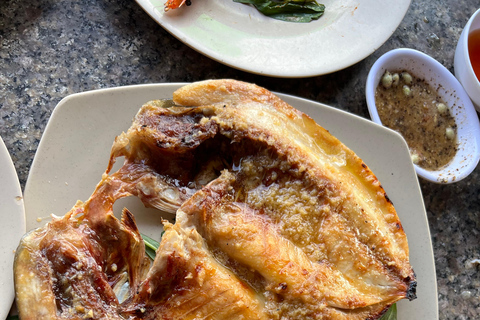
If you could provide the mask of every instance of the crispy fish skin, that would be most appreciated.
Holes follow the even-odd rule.
[[[306,172],[314,184],[324,182],[331,184],[331,190],[344,197],[342,203],[342,215],[354,222],[358,237],[371,245],[389,267],[399,272],[404,279],[413,276],[409,263],[407,239],[393,205],[376,177],[357,155],[306,115],[294,109],[267,90],[254,85],[235,81],[221,80],[200,82],[181,88],[174,93],[174,101],[178,104],[186,106],[211,105],[216,115],[215,119],[220,125],[226,135],[243,136],[249,139],[263,142],[274,149],[277,153],[288,157],[287,161],[292,167],[297,166],[297,172]],[[231,108],[222,108],[226,104]],[[372,229],[372,225],[379,230]]]
[[[133,295],[137,287],[148,271],[150,263],[145,254],[143,241],[140,235],[133,216],[128,210],[124,209],[121,220],[117,219],[113,214],[113,204],[117,199],[128,196],[121,187],[108,176],[104,176],[89,200],[85,203],[79,202],[63,217],[54,217],[45,227],[32,230],[23,237],[16,253],[14,264],[14,275],[17,305],[21,319],[121,319],[118,297],[115,291],[123,278],[127,278],[129,295]]]
[[[262,299],[242,281],[215,259],[207,247],[204,240],[195,228],[185,228],[178,224],[173,225],[166,223],[165,231],[153,265],[145,280],[137,289],[137,293],[128,304],[123,312],[124,316],[139,315],[137,309],[145,310],[141,315],[141,319],[260,319],[268,319],[264,313]]]
[[[149,319],[377,319],[392,304],[403,298],[415,299],[416,278],[409,262],[407,239],[393,205],[376,177],[356,154],[303,113],[295,109],[264,88],[234,80],[210,80],[186,85],[172,95],[176,106],[166,108],[162,101],[147,102],[138,112],[130,129],[116,138],[106,173],[88,201],[73,208],[65,217],[57,218],[45,227],[25,236],[17,252],[15,267],[17,301],[22,319],[116,318]],[[165,232],[151,268],[145,263],[144,249],[132,215],[126,210],[120,222],[113,216],[112,206],[117,199],[132,195],[139,197],[145,205],[166,212],[177,212],[175,225],[165,222]],[[83,279],[58,285],[59,280],[72,278],[80,262],[99,272],[81,273]],[[116,296],[122,274],[128,288],[125,299]],[[124,157],[124,164],[117,172],[109,174],[118,157]],[[33,303],[41,296],[41,303]]]

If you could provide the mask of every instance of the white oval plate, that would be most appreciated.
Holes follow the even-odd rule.
[[[25,214],[21,188],[16,171],[8,151],[2,139],[0,137],[0,230],[0,319],[5,319],[11,309],[14,298],[13,264],[15,251],[26,229],[25,224]]]
[[[108,164],[111,146],[116,136],[130,127],[133,118],[141,105],[150,100],[171,98],[173,91],[182,84],[149,84],[92,91],[68,96],[59,103],[53,112],[40,143],[31,168],[25,190],[25,200],[27,220],[27,229],[43,226],[50,214],[63,215],[79,200],[85,201],[94,190]],[[400,135],[370,121],[328,106],[296,97],[278,94],[283,99],[298,109],[308,114],[348,146],[353,149],[376,174],[395,206],[410,243],[410,259],[418,278],[417,299],[413,301],[401,301],[398,306],[399,320],[415,319],[438,320],[436,276],[428,223],[419,184],[410,157],[406,143]],[[159,241],[161,232],[161,218],[157,211],[145,208],[136,197],[128,197],[114,207],[115,213],[119,214],[123,206],[127,206],[134,215],[141,232]],[[36,218],[42,218],[41,223]]]
[[[410,0],[364,0],[360,1],[350,0],[316,0],[326,6],[325,14],[317,20],[309,23],[296,23],[280,21],[263,16],[255,8],[228,0],[192,0],[192,5],[164,12],[164,0],[136,0],[139,5],[159,24],[178,39],[196,50],[217,61],[238,69],[258,74],[280,77],[301,77],[321,75],[341,70],[356,63],[371,54],[389,38],[401,22],[410,4]]]

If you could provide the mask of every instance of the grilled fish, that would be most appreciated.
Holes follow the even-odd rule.
[[[305,114],[295,109],[264,88],[234,80],[210,80],[187,85],[173,93],[174,106],[161,100],[148,102],[139,110],[130,129],[116,138],[112,148],[109,165],[92,195],[85,203],[79,202],[63,217],[55,218],[43,228],[32,231],[24,236],[16,254],[15,281],[18,308],[22,319],[336,319],[378,319],[396,300],[415,298],[416,278],[409,261],[407,239],[393,205],[376,177],[359,157]],[[165,231],[153,262],[148,261],[133,214],[124,209],[121,221],[113,217],[113,205],[118,199],[131,195],[139,197],[146,206],[177,215],[175,223],[164,221]],[[122,157],[124,162],[120,169],[112,173],[114,162]]]

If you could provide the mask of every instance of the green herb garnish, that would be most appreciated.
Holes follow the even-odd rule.
[[[325,10],[325,6],[323,4],[319,4],[314,0],[232,0],[235,2],[252,5],[263,14],[274,19],[291,22],[300,22],[305,23],[317,19],[322,16]]]
[[[387,311],[379,320],[396,320],[397,318],[397,309],[396,304],[393,304]]]
[[[159,246],[159,242],[143,234],[140,235],[142,236],[145,246],[145,252],[150,259],[153,260],[155,259],[156,254],[156,250],[157,250]]]

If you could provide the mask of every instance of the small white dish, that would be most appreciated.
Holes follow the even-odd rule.
[[[442,65],[437,61],[424,53],[411,49],[402,48],[393,50],[386,53],[377,60],[372,67],[367,78],[366,89],[366,98],[369,112],[372,120],[378,124],[382,124],[375,103],[375,92],[382,76],[386,70],[406,70],[416,77],[423,79],[434,88],[440,87],[438,93],[447,105],[457,124],[457,134],[458,150],[454,158],[447,166],[435,171],[430,171],[414,165],[418,175],[427,180],[437,183],[450,183],[459,181],[468,176],[476,167],[480,159],[480,126],[478,117],[472,102],[462,86],[454,76]]]
[[[32,165],[25,188],[25,201],[28,230],[43,226],[49,219],[50,214],[63,215],[79,200],[85,201],[93,191],[108,163],[111,147],[116,135],[129,128],[133,118],[141,105],[152,99],[171,99],[173,92],[183,84],[170,84],[152,84],[105,89],[70,95],[60,101],[52,114],[41,140]],[[286,102],[309,115],[357,153],[376,175],[394,204],[408,238],[410,249],[410,261],[417,276],[417,299],[410,301],[403,300],[398,303],[398,320],[418,319],[438,320],[438,303],[436,274],[428,222],[419,184],[405,142],[399,134],[358,116],[315,102],[283,94],[277,94]],[[136,197],[129,197],[114,207],[115,215],[125,206],[135,215],[135,219],[141,232],[157,240],[161,232],[161,217],[156,210],[146,208]]]
[[[341,0],[326,0],[318,1],[326,6],[324,15],[317,20],[307,23],[296,23],[280,21],[264,16],[253,7],[229,0],[192,0],[190,6],[164,12],[164,0],[136,0],[139,5],[161,26],[182,42],[205,55],[223,64],[242,70],[262,75],[293,78],[321,75],[341,70],[354,64],[371,54],[391,36],[403,19],[410,5],[411,0]]]
[[[472,30],[480,29],[480,9],[478,9],[471,17],[465,26],[458,41],[455,53],[454,62],[454,74],[463,86],[470,97],[477,110],[480,112],[480,82],[475,74],[469,57],[468,42],[468,37]]]
[[[15,251],[26,229],[25,214],[21,188],[14,166],[9,153],[2,139],[0,138],[0,219],[0,295],[0,319],[5,319],[11,309],[14,298],[13,264]]]

